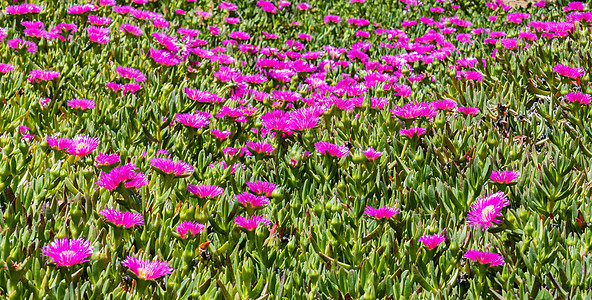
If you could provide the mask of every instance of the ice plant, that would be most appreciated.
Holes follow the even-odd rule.
[[[213,185],[193,185],[189,184],[186,188],[187,190],[198,198],[205,199],[212,199],[219,195],[220,195],[224,192],[224,188]]]
[[[192,236],[197,236],[206,226],[197,222],[191,221],[185,221],[176,226],[176,231],[182,239],[184,239],[189,236],[187,235],[189,234]]]
[[[458,111],[466,115],[475,116],[480,113],[480,109],[473,107],[458,107]]]
[[[129,211],[122,212],[107,208],[105,208],[98,213],[103,217],[105,221],[114,225],[118,227],[129,228],[136,226],[144,226],[144,218],[142,214]]]
[[[436,115],[436,110],[428,103],[414,102],[408,104],[404,106],[397,106],[391,110],[393,116],[398,117],[404,119],[414,119],[422,117],[431,118]]]
[[[515,180],[520,176],[520,172],[514,171],[493,171],[490,177],[491,180],[495,182],[503,184],[507,184]]]
[[[370,161],[374,161],[379,157],[381,156],[383,152],[379,151],[376,151],[373,147],[369,147],[369,148],[363,151],[362,152],[365,157]]]
[[[176,176],[182,175],[186,173],[189,173],[193,171],[193,167],[186,163],[182,161],[173,161],[172,159],[164,158],[152,158],[150,162],[151,166],[165,174],[172,174]]]
[[[269,201],[267,197],[263,196],[258,196],[247,192],[245,192],[235,195],[235,197],[239,203],[241,203],[245,208],[246,206],[248,213],[249,211],[249,215],[251,215],[257,210],[264,208],[264,206],[269,204]]]
[[[90,153],[96,149],[99,143],[99,138],[93,138],[85,136],[78,136],[71,139],[71,143],[67,149],[67,152],[72,155],[82,156]]]
[[[400,211],[398,208],[394,207],[385,206],[377,208],[374,208],[370,206],[366,206],[365,210],[365,214],[366,214],[377,219],[388,219],[400,213]]]
[[[207,127],[210,123],[209,116],[205,114],[201,113],[192,114],[190,113],[186,113],[182,114],[177,114],[174,119],[178,122],[190,127],[197,128]]]
[[[99,178],[99,182],[94,183],[110,191],[115,190],[121,183],[126,188],[132,188],[136,189],[148,185],[149,181],[145,174],[139,172],[135,172],[136,167],[132,164],[129,164],[121,166],[115,168],[108,173],[102,172]],[[117,161],[119,161],[119,157],[117,157]]]
[[[247,187],[254,193],[258,195],[262,195],[271,196],[273,192],[277,186],[276,184],[269,182],[261,181],[257,180],[259,181],[247,182],[246,183]]]
[[[339,146],[328,142],[320,141],[321,142],[316,142],[314,145],[316,150],[320,153],[328,156],[340,158],[348,155],[349,153],[349,148],[346,146]]]
[[[413,128],[405,129],[400,129],[399,134],[406,136],[410,138],[413,138],[414,136],[418,136],[418,137],[426,133],[426,128],[414,127]]]
[[[430,250],[436,247],[441,243],[447,239],[442,235],[440,234],[435,234],[433,235],[424,235],[420,237],[419,242],[421,242]]]
[[[63,138],[47,137],[46,140],[49,146],[58,150],[68,149],[71,145],[72,144],[72,140],[67,138]]]
[[[483,264],[488,265],[492,267],[497,266],[503,266],[505,263],[502,256],[496,253],[488,252],[482,252],[475,250],[469,250],[465,253],[464,258],[466,258],[479,263],[479,264]]]
[[[486,197],[477,199],[471,206],[471,208],[467,216],[467,225],[478,227],[482,227],[482,230],[488,230],[494,223],[498,224],[503,222],[497,218],[502,216],[501,212],[502,208],[509,205],[510,203],[506,195],[502,192],[498,192]]]
[[[455,101],[453,100],[438,100],[430,103],[433,107],[438,109],[441,110],[450,110],[454,109],[457,105]]]
[[[29,76],[29,77],[26,79],[33,83],[39,83],[39,82],[52,80],[60,76],[60,73],[57,71],[34,70],[30,71]]]
[[[131,256],[129,256],[124,260],[122,261],[122,265],[128,268],[132,272],[140,279],[147,280],[153,280],[171,274],[173,270],[169,265],[167,261],[162,262],[158,261],[144,260]]]
[[[257,153],[271,155],[275,149],[273,146],[265,142],[257,142],[247,141],[246,145],[249,149],[249,150],[253,151]]]
[[[236,216],[234,222],[235,220],[236,225],[250,231],[256,228],[260,225],[262,224],[266,226],[267,226],[271,223],[266,217],[259,215],[253,215],[255,216],[250,216],[248,219],[241,216]]]
[[[91,109],[95,109],[95,104],[94,100],[86,99],[72,99],[67,102],[67,105],[70,107],[81,110]]]
[[[585,74],[585,70],[582,68],[573,68],[565,65],[559,64],[552,68],[554,72],[566,77],[572,78],[573,79],[577,79],[581,77]]]
[[[55,263],[57,267],[64,266],[71,266],[79,264],[90,260],[86,259],[93,255],[93,248],[88,241],[82,238],[74,239],[63,238],[55,240],[48,245],[43,247],[41,250],[43,256],[47,257],[47,263],[51,262]]]
[[[592,101],[592,97],[588,94],[586,94],[573,92],[568,94],[564,96],[566,100],[574,103],[578,103],[580,104],[587,105]]]
[[[101,153],[96,157],[95,161],[98,167],[99,166],[107,166],[120,162],[120,159],[119,154],[115,153],[111,154],[107,154]]]

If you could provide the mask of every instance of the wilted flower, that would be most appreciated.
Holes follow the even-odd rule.
[[[321,142],[316,142],[314,145],[316,150],[321,154],[335,157],[340,158],[348,155],[349,153],[349,148],[346,146],[339,146],[328,142],[320,141]]]
[[[130,228],[130,227],[144,225],[144,218],[142,214],[128,211],[124,212],[117,211],[112,209],[105,208],[98,213],[104,217],[106,222],[112,223],[114,225],[119,227]]]
[[[254,193],[258,195],[262,195],[271,196],[277,185],[273,183],[261,181],[255,181],[253,182],[247,182],[246,184],[249,189]]]
[[[420,237],[419,241],[423,243],[430,250],[436,247],[442,242],[446,240],[446,239],[443,235],[439,234],[436,234],[432,235],[424,235]]]
[[[366,206],[365,210],[365,214],[366,214],[373,217],[377,219],[388,219],[400,213],[400,211],[398,208],[394,207],[385,206],[377,208],[374,208],[370,206]]]
[[[176,227],[176,230],[178,234],[179,234],[182,239],[186,238],[188,233],[189,233],[193,236],[197,236],[206,226],[197,222],[191,221],[184,221]]]
[[[256,228],[261,224],[265,225],[266,226],[270,224],[271,223],[268,219],[263,216],[257,215],[253,215],[255,216],[251,216],[247,219],[241,216],[236,216],[235,218],[235,222],[237,226],[245,228],[245,229],[250,231]]]
[[[48,245],[43,247],[41,251],[43,256],[48,257],[47,262],[54,262],[58,267],[63,266],[70,266],[79,264],[90,260],[86,259],[93,255],[93,248],[86,239],[81,238],[70,240],[68,238],[56,239]]]
[[[138,277],[138,278],[146,280],[151,280],[155,279],[171,274],[173,270],[169,265],[167,261],[162,262],[158,261],[143,260],[133,257],[128,256],[125,260],[122,261],[122,265],[126,267]]]
[[[520,175],[520,173],[516,171],[493,171],[490,177],[490,179],[498,183],[507,184],[517,179]]]
[[[98,138],[93,138],[85,136],[78,136],[71,139],[71,143],[68,148],[67,151],[69,154],[74,155],[82,156],[90,153],[95,150],[100,142]]]
[[[172,174],[176,176],[193,171],[193,167],[186,163],[182,161],[173,161],[172,159],[158,158],[151,158],[150,165],[166,174]]]
[[[482,230],[487,230],[495,223],[502,223],[502,221],[496,218],[502,216],[501,209],[510,204],[506,195],[502,192],[498,192],[486,197],[477,199],[471,206],[471,209],[467,216],[467,225],[471,226],[482,227]]]
[[[148,185],[149,182],[145,174],[139,172],[135,172],[136,167],[132,164],[129,164],[121,166],[115,168],[108,173],[102,172],[99,178],[99,182],[94,183],[110,191],[115,190],[122,182],[126,188],[139,188]],[[117,155],[117,161],[119,161],[119,157]]]
[[[505,263],[502,256],[496,253],[486,252],[480,252],[476,250],[469,250],[465,253],[464,258],[466,258],[475,261],[481,264],[490,264],[491,267],[498,266],[503,266]]]
[[[67,102],[68,106],[73,108],[82,110],[89,109],[94,109],[95,107],[95,103],[93,100],[87,99],[72,99]]]
[[[206,199],[212,199],[217,196],[222,194],[225,190],[221,187],[216,186],[212,185],[197,185],[199,186],[189,184],[186,188],[191,193],[199,198]]]

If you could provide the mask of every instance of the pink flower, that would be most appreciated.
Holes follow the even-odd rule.
[[[235,222],[237,226],[242,227],[247,230],[250,231],[256,228],[261,224],[267,226],[271,223],[268,219],[263,216],[257,215],[253,215],[255,216],[251,216],[247,219],[241,216],[236,216],[235,218]]]
[[[41,98],[39,102],[41,107],[44,108],[48,107],[49,106],[49,102],[52,101],[48,98]]]
[[[587,105],[592,101],[592,97],[590,95],[586,94],[579,93],[573,92],[575,93],[568,93],[565,97],[565,99],[571,102],[576,102],[582,104]]]
[[[110,35],[109,37],[110,32],[109,28],[104,28],[92,26],[86,28],[87,31],[89,35],[89,40],[100,44],[104,44],[109,42],[110,40]]]
[[[95,103],[93,100],[87,99],[72,99],[67,102],[68,106],[73,108],[83,110],[90,109],[94,109],[95,107]]]
[[[135,172],[136,167],[132,164],[126,164],[128,165],[119,166],[115,168],[108,173],[101,172],[99,179],[99,181],[94,183],[110,191],[115,190],[121,183],[126,188],[132,188],[136,189],[150,184],[145,174],[139,172]],[[117,161],[119,161],[119,157],[117,157]]]
[[[258,195],[262,195],[271,196],[277,185],[273,183],[262,181],[255,181],[251,182],[246,182],[247,187],[254,193]]]
[[[366,150],[362,151],[363,155],[370,161],[374,161],[379,157],[381,156],[383,152],[374,150],[374,148],[372,147],[370,147]]]
[[[175,120],[187,126],[195,128],[200,128],[209,126],[210,120],[208,119],[212,116],[208,114],[210,113],[200,112],[199,111],[194,114],[188,113],[182,114],[178,114],[175,116]]]
[[[150,165],[158,170],[166,174],[172,174],[176,176],[182,175],[185,173],[189,173],[193,171],[193,167],[186,163],[182,161],[173,161],[172,159],[158,158],[151,158]]]
[[[22,4],[18,5],[8,6],[5,9],[6,14],[19,15],[31,13],[38,13],[42,10],[41,6],[34,4]]]
[[[81,156],[88,154],[95,150],[100,142],[98,138],[93,138],[85,136],[78,136],[71,139],[71,143],[67,149],[67,152],[72,155],[76,155]]]
[[[234,11],[234,10],[238,9],[238,6],[236,4],[228,2],[222,2],[219,6],[218,4],[218,8],[222,10]]]
[[[243,206],[255,209],[255,210],[260,209],[262,209],[264,206],[269,204],[269,200],[264,196],[259,196],[246,192],[244,192],[234,196],[235,197],[239,203],[240,202]]]
[[[38,48],[36,43],[32,41],[27,41],[22,39],[16,38],[18,39],[12,39],[7,42],[8,46],[15,49],[21,49],[21,48],[26,46],[29,53],[36,53],[38,52]],[[32,82],[33,82],[30,78],[26,78]],[[54,72],[52,71],[43,71],[46,72]],[[40,71],[38,70],[34,70],[30,72],[36,71]]]
[[[458,111],[466,115],[475,116],[480,113],[480,109],[473,107],[458,107]]]
[[[482,227],[483,230],[487,230],[495,223],[502,223],[502,221],[496,218],[502,216],[501,209],[510,204],[506,195],[502,192],[498,192],[486,197],[477,199],[471,206],[471,209],[467,216],[467,225],[471,226]]]
[[[433,107],[442,110],[450,110],[454,109],[457,105],[457,103],[453,100],[438,100],[430,103]]]
[[[251,150],[257,153],[261,153],[269,155],[271,155],[275,149],[273,146],[265,142],[257,142],[247,141],[246,146]]]
[[[188,233],[193,237],[197,236],[206,226],[197,222],[188,221],[184,221],[176,227],[176,231],[180,236],[183,240],[187,237]]]
[[[417,135],[418,137],[426,133],[426,128],[414,127],[413,128],[405,129],[401,129],[399,132],[399,134],[408,136],[409,138],[413,138],[413,136]]]
[[[503,266],[505,263],[502,256],[496,253],[486,252],[480,252],[476,250],[469,250],[465,253],[464,258],[466,258],[475,261],[481,264],[490,264],[491,267],[498,266]]]
[[[198,198],[205,199],[212,199],[219,195],[220,195],[224,192],[224,188],[213,185],[197,185],[199,186],[189,184],[186,188],[187,190]]]
[[[69,148],[72,143],[72,140],[67,138],[63,138],[47,137],[46,142],[47,140],[48,145],[53,148],[56,148],[56,150],[60,150]]]
[[[490,177],[490,179],[498,183],[507,184],[517,179],[520,175],[520,173],[516,171],[493,171]]]
[[[132,79],[136,80],[138,82],[142,82],[146,81],[146,76],[140,71],[136,69],[126,67],[118,66],[116,69],[117,73],[121,76],[125,78]]]
[[[559,74],[573,79],[577,79],[585,74],[585,73],[584,69],[580,68],[572,68],[568,66],[564,65],[556,65],[553,69],[554,72]]]
[[[339,158],[347,156],[349,153],[349,148],[346,146],[339,146],[328,142],[322,141],[318,142],[317,141],[314,145],[316,150],[321,154],[335,157]]]
[[[388,219],[400,213],[400,211],[398,208],[394,207],[385,206],[377,208],[374,208],[370,206],[366,206],[365,213],[366,214],[377,219]]]
[[[26,79],[33,83],[38,83],[42,81],[47,81],[52,80],[60,76],[60,73],[57,71],[51,71],[37,70],[33,70],[29,72],[29,77]]]
[[[235,32],[231,32],[229,35],[230,38],[240,40],[247,40],[251,38],[250,34],[249,34],[245,32],[239,31],[233,31]]]
[[[67,13],[70,14],[81,14],[98,9],[98,7],[92,4],[88,3],[87,4],[77,5],[73,5],[68,8]]]
[[[151,280],[155,279],[171,274],[174,269],[170,268],[168,262],[161,262],[157,261],[143,260],[128,256],[125,260],[122,261],[122,265],[129,268],[138,278],[146,280]]]
[[[431,118],[435,116],[437,112],[429,103],[416,102],[412,102],[404,106],[397,106],[391,110],[393,115],[404,119],[415,119],[421,117]]]
[[[112,21],[112,19],[105,17],[101,17],[93,15],[89,15],[88,17],[88,21],[87,22],[98,26],[107,25],[111,23]]]
[[[340,22],[341,20],[341,18],[339,16],[335,15],[328,15],[324,16],[324,21],[325,23],[329,23],[332,22],[336,24]]]
[[[300,3],[296,5],[296,8],[299,10],[307,10],[312,7],[311,6],[311,5],[305,2],[301,3]]]
[[[226,130],[222,131],[218,130],[211,130],[211,132],[214,136],[216,138],[222,141],[223,140],[227,138],[231,133],[230,131]]]
[[[229,17],[224,19],[227,23],[231,24],[235,24],[240,23],[241,20],[239,18]]]
[[[196,89],[192,89],[187,88],[185,91],[188,97],[193,100],[200,102],[207,103],[219,103],[224,101],[225,99],[213,93],[212,93],[205,91],[201,91]]]
[[[419,241],[421,242],[430,250],[436,247],[441,243],[447,239],[442,235],[440,234],[436,234],[434,235],[424,235],[420,237]]]
[[[90,260],[86,259],[93,255],[93,248],[87,240],[81,238],[70,240],[66,238],[55,240],[48,245],[41,248],[42,256],[48,257],[47,263],[51,262],[55,263],[57,267],[64,266],[73,266]]]
[[[169,66],[178,65],[181,61],[181,59],[179,58],[174,54],[166,50],[162,50],[154,49],[153,48],[149,50],[150,56],[154,61],[162,65]]]
[[[143,35],[143,31],[138,27],[131,24],[122,24],[120,27],[121,32],[128,32],[136,36],[140,36]]]
[[[103,217],[105,221],[114,225],[118,227],[130,228],[134,226],[144,226],[144,218],[142,214],[128,211],[124,212],[117,211],[112,209],[105,208],[98,213]]]
[[[105,154],[101,153],[96,157],[95,161],[98,167],[99,166],[107,166],[120,162],[120,159],[119,154],[115,153],[111,154]]]
[[[9,64],[4,64],[0,63],[0,73],[6,73],[10,72],[14,70],[14,66]]]

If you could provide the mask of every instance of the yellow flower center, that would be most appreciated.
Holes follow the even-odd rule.
[[[494,205],[490,205],[485,207],[484,207],[482,211],[482,218],[486,220],[488,220],[492,217],[491,216],[495,210],[495,206]]]
[[[142,279],[146,279],[146,271],[142,268],[138,268],[137,272],[137,276]]]
[[[86,143],[80,142],[82,143],[78,143],[76,146],[76,150],[79,151],[80,151],[86,147],[87,145]]]

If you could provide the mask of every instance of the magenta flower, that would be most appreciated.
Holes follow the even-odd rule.
[[[67,150],[68,154],[82,156],[90,153],[95,150],[100,142],[98,138],[93,138],[85,136],[78,136],[71,139],[71,143]]]
[[[121,76],[125,78],[137,80],[135,81],[140,82],[146,81],[146,76],[140,71],[136,69],[126,67],[118,66],[116,69],[117,73]]]
[[[46,141],[50,147],[55,148],[58,150],[66,149],[70,147],[72,143],[72,140],[67,138],[63,138],[47,137]]]
[[[236,40],[247,40],[251,38],[250,34],[246,33],[247,32],[238,31],[234,31],[229,34],[229,37]]]
[[[348,155],[349,153],[349,148],[346,146],[340,146],[327,142],[321,141],[314,144],[316,150],[321,154],[335,157],[340,158]]]
[[[72,14],[81,14],[98,9],[98,7],[93,4],[89,3],[85,4],[79,5],[73,5],[68,8],[67,13]]]
[[[256,228],[261,224],[267,226],[271,223],[268,219],[263,216],[257,215],[253,216],[251,216],[247,219],[241,216],[236,216],[235,218],[235,222],[238,226],[250,231]]]
[[[482,227],[482,230],[487,230],[495,223],[502,223],[502,221],[496,218],[502,216],[501,209],[510,204],[506,195],[502,192],[498,192],[486,197],[477,199],[471,206],[471,209],[467,216],[467,225],[471,226]]]
[[[273,183],[262,181],[256,181],[252,182],[246,182],[247,187],[254,193],[258,195],[262,195],[271,196],[277,185]]]
[[[296,8],[299,10],[306,10],[312,7],[311,6],[311,5],[305,2],[297,4]]]
[[[246,192],[244,192],[237,195],[235,195],[235,197],[243,206],[255,209],[255,210],[263,208],[265,205],[269,204],[269,200],[264,196],[259,196]]]
[[[43,98],[41,99],[40,99],[39,103],[42,108],[46,108],[48,107],[51,100],[52,99],[47,98]]]
[[[554,72],[559,74],[573,79],[577,79],[585,74],[585,72],[583,68],[574,68],[564,65],[556,65],[553,69]]]
[[[454,109],[457,105],[457,103],[453,100],[438,100],[430,103],[433,107],[438,109],[441,110],[450,110]]]
[[[81,238],[70,240],[66,238],[55,240],[48,245],[43,247],[41,251],[43,256],[48,257],[46,264],[47,263],[51,262],[55,263],[57,267],[64,266],[71,266],[79,264],[90,260],[86,259],[93,255],[93,248],[87,240]]]
[[[377,219],[388,219],[400,213],[400,211],[398,208],[394,207],[385,206],[377,208],[374,208],[370,206],[366,206],[365,213],[366,214],[373,217]]]
[[[67,102],[68,106],[73,108],[83,110],[90,109],[94,109],[95,107],[95,103],[93,100],[87,99],[72,99]]]
[[[119,166],[115,168],[108,173],[101,172],[99,179],[99,181],[94,183],[110,191],[115,190],[122,182],[125,188],[132,188],[136,189],[148,185],[149,181],[146,176],[146,175],[140,172],[135,172],[136,167],[132,164],[126,164],[128,165]],[[119,161],[119,157],[117,155],[117,161]]]
[[[4,64],[0,63],[0,73],[6,73],[10,72],[14,70],[14,66],[9,64]]]
[[[151,158],[150,165],[160,171],[166,174],[172,174],[178,176],[193,171],[193,167],[186,163],[182,161],[173,161],[172,159],[158,158]]]
[[[120,159],[119,154],[115,153],[111,154],[105,154],[101,153],[96,157],[95,161],[98,167],[99,166],[107,166],[120,162]]]
[[[590,95],[586,94],[573,92],[574,93],[568,93],[565,97],[566,100],[572,102],[576,102],[584,105],[588,105],[592,100],[592,98]]]
[[[220,187],[213,185],[197,185],[199,186],[188,184],[190,185],[187,185],[186,189],[198,198],[205,199],[212,199],[217,196],[222,194],[225,190],[221,187]]]
[[[421,242],[430,250],[436,247],[441,243],[447,239],[442,235],[440,234],[436,234],[434,235],[424,235],[420,237],[419,241]]]
[[[175,116],[175,120],[187,126],[195,128],[199,128],[206,127],[208,126],[210,122],[209,118],[209,114],[205,113],[203,113],[197,112],[199,113],[192,114],[190,113],[178,114]]]
[[[416,134],[418,137],[426,133],[426,128],[414,127],[413,128],[405,129],[401,129],[399,132],[399,134],[407,136],[410,138],[413,138]]]
[[[383,152],[379,151],[377,151],[372,147],[370,147],[366,150],[362,151],[363,155],[370,161],[374,161],[379,157],[381,156]]]
[[[105,17],[101,17],[94,15],[90,15],[88,16],[88,20],[87,22],[98,26],[107,25],[111,23],[113,19]]]
[[[154,49],[153,48],[149,50],[150,56],[154,61],[162,65],[168,66],[177,65],[181,62],[181,59],[179,58],[174,54],[166,50],[162,50]]]
[[[324,17],[324,21],[325,23],[329,23],[332,22],[336,24],[340,22],[341,20],[341,18],[339,16],[335,15],[325,15]]]
[[[138,27],[134,25],[130,24],[122,24],[120,27],[120,31],[125,33],[126,32],[127,32],[136,36],[139,36],[143,35],[143,30]]]
[[[481,264],[490,264],[491,267],[498,266],[503,266],[505,263],[502,256],[496,253],[486,252],[480,252],[476,250],[469,250],[465,253],[464,258],[466,258],[475,261]]]
[[[412,102],[404,106],[397,106],[391,110],[393,116],[399,117],[405,119],[415,119],[421,117],[431,118],[435,116],[437,112],[429,103],[416,102]]]
[[[187,236],[189,232],[193,238],[194,237],[198,235],[200,231],[202,231],[206,226],[197,222],[189,221],[184,221],[176,227],[176,231],[180,236],[184,240]]]
[[[480,113],[480,109],[473,107],[458,107],[458,111],[466,115],[475,116]]]
[[[271,155],[275,149],[273,146],[265,142],[257,142],[247,141],[246,145],[249,149],[249,150],[253,151],[257,153],[261,153],[269,155]]]
[[[21,4],[19,5],[7,6],[4,11],[8,14],[16,15],[20,15],[30,13],[38,13],[42,10],[41,6],[34,4]]]
[[[155,279],[171,274],[173,270],[169,265],[167,261],[161,262],[157,261],[143,260],[133,257],[128,256],[125,260],[122,261],[122,265],[128,268],[132,272],[140,279],[149,280]]]
[[[104,28],[92,26],[86,28],[87,31],[89,35],[89,40],[100,44],[104,44],[109,42],[110,40],[110,35],[109,37],[110,32],[109,28]]]
[[[112,209],[105,208],[98,213],[103,217],[105,221],[110,223],[118,227],[130,228],[134,226],[144,226],[144,218],[142,214],[128,211],[124,212],[117,211]]]
[[[498,183],[505,184],[507,184],[517,179],[520,175],[520,173],[516,171],[493,171],[490,177],[490,179]]]
[[[60,76],[60,73],[57,71],[34,70],[30,71],[29,76],[29,77],[26,79],[33,83],[38,83],[42,81],[47,81],[52,80]]]
[[[266,113],[261,116],[261,120],[266,129],[280,131],[288,133],[290,132],[289,125],[288,126],[289,114],[286,112],[281,110],[277,110]]]
[[[10,47],[18,50],[26,46],[29,53],[37,53],[38,51],[38,47],[36,43],[32,41],[28,41],[18,38],[14,39],[12,39],[7,41],[7,45]],[[36,79],[33,75],[27,78],[27,79],[32,82]],[[37,76],[45,76],[45,74],[37,74]],[[41,82],[39,81],[44,80],[46,79],[38,78],[41,79],[35,82]],[[33,73],[33,71],[39,72],[39,70],[34,70],[30,72]],[[53,79],[54,78],[50,78],[49,80]],[[43,72],[47,72],[49,71],[45,71]],[[59,72],[58,75],[59,77]]]
[[[293,111],[289,113],[289,118],[287,123],[289,130],[300,132],[310,129],[314,128],[318,123],[320,115],[325,111],[320,107],[311,107],[298,109]]]
[[[226,130],[222,131],[218,130],[211,130],[211,132],[214,136],[216,138],[222,141],[223,140],[227,138],[231,133],[230,131]]]

